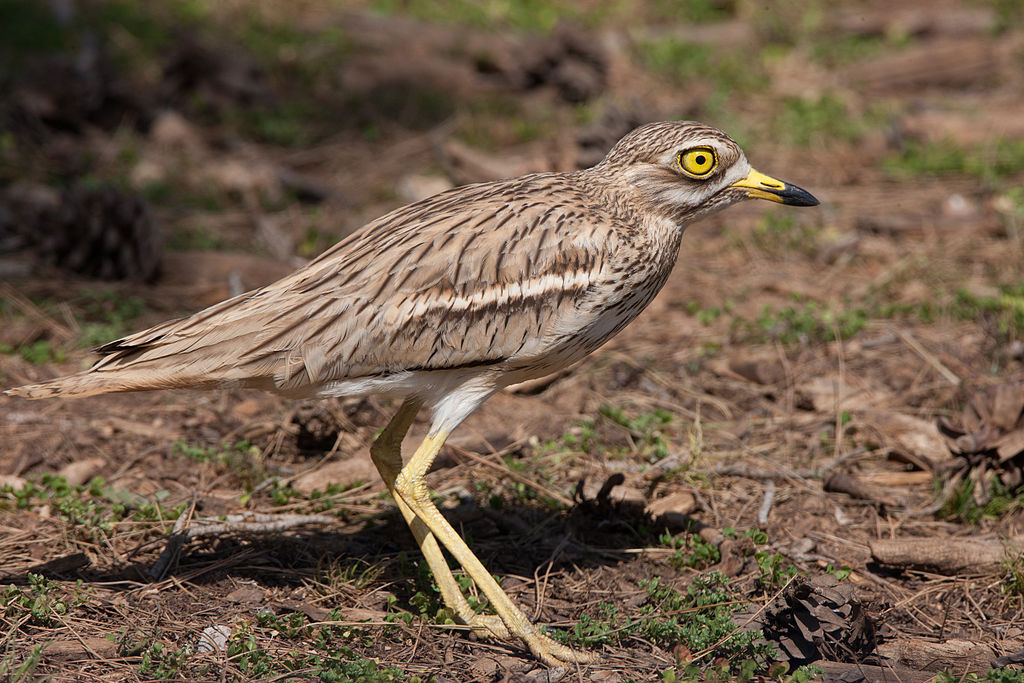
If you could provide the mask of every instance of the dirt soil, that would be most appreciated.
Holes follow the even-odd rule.
[[[302,3],[292,17],[273,3],[224,3],[150,54],[131,21],[106,35],[115,47],[92,55],[76,41],[72,60],[32,55],[47,80],[12,76],[0,140],[0,385],[15,386],[87,367],[91,346],[273,281],[377,214],[455,184],[590,164],[637,122],[696,117],[735,133],[755,167],[813,191],[823,206],[798,210],[751,201],[689,227],[673,276],[649,309],[604,348],[564,374],[496,395],[453,435],[428,478],[440,508],[527,615],[600,656],[595,664],[548,672],[519,643],[484,640],[449,622],[408,530],[368,460],[368,445],[398,406],[379,398],[298,403],[243,390],[159,392],[33,403],[0,395],[0,585],[0,671],[12,680],[266,680],[613,681],[785,675],[777,663],[817,664],[827,679],[919,681],[1018,667],[1024,647],[1024,499],[1018,497],[1024,463],[1024,31],[1014,3],[810,3],[805,12],[746,2],[687,3],[712,9],[702,23],[653,13],[597,15],[527,30],[500,16],[493,26],[371,10],[370,3]],[[695,606],[671,603],[714,570],[722,573],[728,629],[685,620]],[[242,42],[239,16],[279,29]],[[761,639],[745,649],[730,638],[757,630]],[[144,55],[129,66],[111,56],[126,48]],[[194,536],[175,544],[171,529]]]

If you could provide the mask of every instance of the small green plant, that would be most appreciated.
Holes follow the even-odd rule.
[[[754,323],[738,318],[733,321],[733,331],[736,337],[744,341],[763,342],[774,339],[786,344],[798,342],[805,343],[821,343],[835,341],[837,334],[840,339],[850,339],[866,327],[868,317],[866,309],[858,308],[836,311],[830,306],[811,301],[803,302],[798,299],[795,305],[779,309],[766,305]]]
[[[767,81],[757,59],[746,53],[730,51],[714,51],[706,45],[682,41],[675,37],[670,36],[639,42],[636,46],[637,58],[643,66],[675,84],[684,86],[696,83],[711,83],[715,88],[706,106],[713,108],[724,100],[738,93],[750,93],[763,89]]]
[[[8,585],[0,595],[0,608],[8,619],[16,620],[23,615],[27,615],[29,623],[40,626],[53,626],[60,624],[60,617],[66,614],[70,609],[86,602],[89,598],[83,589],[81,579],[76,583],[74,589],[68,592],[59,584],[48,580],[44,576],[30,573],[28,577],[28,588],[24,590],[14,585]]]
[[[63,362],[67,356],[63,348],[53,346],[53,342],[46,340],[40,340],[28,345],[18,346],[14,346],[7,344],[0,344],[0,353],[9,354],[15,354],[19,355],[26,361],[33,364],[43,364],[53,362]]]
[[[775,134],[800,146],[808,146],[819,143],[823,140],[839,140],[847,142],[856,142],[867,129],[867,123],[852,116],[843,102],[835,97],[827,94],[816,98],[805,98],[789,97],[784,100],[781,114],[775,120]]]
[[[95,477],[86,484],[70,486],[64,477],[48,473],[42,475],[39,481],[30,481],[17,490],[9,485],[0,487],[0,509],[8,502],[12,502],[17,509],[31,509],[38,505],[45,505],[57,511],[63,520],[68,523],[70,536],[92,541],[106,537],[113,532],[115,524],[124,520],[135,522],[155,522],[159,524],[176,519],[185,506],[184,502],[172,507],[165,507],[161,502],[169,495],[167,491],[157,491],[150,499],[124,490],[110,488],[102,477]]]
[[[587,11],[573,3],[558,3],[547,0],[425,0],[411,4],[396,0],[373,0],[371,6],[374,11],[386,14],[402,13],[423,20],[449,24],[464,24],[491,31],[513,29],[542,32],[548,32],[561,20],[571,20],[589,24]]]
[[[676,551],[669,559],[670,564],[677,569],[689,568],[701,570],[718,563],[721,558],[719,549],[712,543],[704,541],[699,535],[692,533],[685,534],[683,538],[666,532],[659,537],[659,543]]]
[[[982,677],[975,673],[962,674],[949,671],[944,671],[937,673],[934,679],[935,683],[1024,683],[1024,672],[1008,668],[990,669]]]
[[[282,623],[280,619],[264,618],[272,638],[264,639],[263,627],[243,626],[229,638],[227,648],[228,660],[248,680],[291,679],[295,672],[301,671],[304,678],[325,681],[356,681],[368,683],[390,683],[399,681],[422,682],[420,677],[407,678],[400,670],[381,666],[372,660],[361,658],[347,647],[337,647],[335,640],[356,639],[365,646],[372,645],[372,640],[363,637],[360,629],[348,626],[336,627],[331,625],[307,626],[294,630],[300,620],[288,614]],[[282,642],[299,646],[310,642],[318,648],[317,653],[307,654],[304,647],[295,647],[284,652],[279,649]],[[334,611],[328,621],[342,621],[340,614]],[[277,646],[272,650],[267,648],[271,644]]]
[[[753,554],[759,569],[758,583],[764,591],[774,591],[780,589],[791,579],[799,573],[797,568],[779,554],[765,551],[759,551]]]
[[[695,576],[684,593],[662,584],[660,578],[641,581],[639,585],[648,593],[648,602],[641,608],[638,616],[630,618],[624,616],[612,605],[602,604],[598,609],[598,616],[583,616],[571,631],[550,633],[553,637],[565,643],[578,644],[616,643],[637,636],[662,644],[681,645],[693,654],[710,648],[710,661],[727,661],[726,671],[735,674],[747,673],[747,679],[756,671],[764,671],[774,658],[774,650],[762,641],[760,632],[739,631],[729,615],[741,607],[729,590],[727,578],[718,571]]]
[[[893,178],[909,178],[921,175],[959,174],[976,176],[991,183],[1024,170],[1024,140],[1000,139],[981,145],[965,148],[950,140],[928,143],[908,141],[900,154],[888,157],[883,163],[884,170]]]
[[[573,626],[567,637],[571,641],[584,646],[592,646],[615,642],[618,638],[617,630],[617,624],[620,620],[617,608],[609,603],[601,603],[598,607],[598,617],[593,617],[588,614],[582,614]]]
[[[825,567],[825,573],[834,575],[840,582],[846,579],[852,574],[852,568],[846,565],[843,565],[839,567],[830,564]]]
[[[133,321],[145,310],[145,302],[138,296],[123,296],[111,290],[100,289],[85,291],[81,303],[82,315],[81,329],[76,344],[80,348],[93,348],[117,339],[129,332]]]
[[[730,615],[741,607],[728,590],[729,580],[720,572],[714,571],[694,577],[685,594],[662,584],[658,578],[640,582],[647,591],[651,602],[641,610],[646,613],[641,632],[654,639],[664,642],[682,642],[692,653],[715,647],[713,657],[725,657],[734,672],[751,660],[760,669],[774,659],[772,646],[756,642],[763,637],[757,631],[737,631]]]
[[[826,65],[832,67],[842,66],[877,55],[886,47],[886,41],[876,36],[851,35],[841,37],[830,35],[822,40],[816,41],[812,49],[812,57]]]
[[[218,446],[192,445],[180,440],[172,443],[170,452],[194,461],[211,463],[232,473],[239,478],[248,491],[243,496],[243,503],[248,502],[252,487],[266,478],[267,474],[261,449],[246,440],[234,442],[223,442]],[[289,489],[276,489],[275,504],[284,504],[293,494],[288,493]]]
[[[1003,593],[1020,597],[1024,597],[1024,552],[1008,549],[1006,554],[1002,560],[1002,564],[1005,575],[1003,586]]]
[[[12,651],[0,660],[0,679],[12,683],[26,683],[41,680],[38,676],[34,675],[35,671],[42,659],[43,645],[37,645],[32,648],[27,655],[22,658],[19,653]]]
[[[976,320],[986,317],[993,318],[1000,334],[1019,334],[1024,331],[1024,281],[1015,285],[1001,286],[999,296],[979,296],[963,290],[957,292],[950,307],[953,318],[965,320]]]
[[[587,452],[599,446],[596,436],[596,420],[589,418],[579,422],[577,426],[573,429],[564,433],[561,440],[563,445],[566,449]]]
[[[760,217],[756,226],[750,234],[750,241],[755,248],[769,256],[780,259],[791,259],[797,256],[810,257],[818,252],[818,225],[799,220],[791,213],[769,211]]]
[[[674,38],[662,38],[641,43],[638,47],[640,60],[648,69],[663,75],[677,83],[683,83],[697,79],[709,72],[712,55],[711,50],[703,45],[684,42]]]
[[[1016,510],[1024,508],[1024,496],[1013,496],[998,478],[994,478],[987,484],[988,501],[981,505],[976,502],[973,494],[975,482],[971,480],[960,481],[946,497],[946,501],[939,513],[944,519],[975,525],[979,524],[984,519],[998,519]],[[941,494],[944,484],[938,477],[935,484],[937,494]]]
[[[626,429],[633,441],[633,451],[647,457],[652,461],[661,460],[670,453],[671,443],[664,430],[674,419],[672,414],[667,411],[659,409],[630,416],[621,408],[606,405],[602,405],[599,409],[600,414],[615,424]]]
[[[139,673],[156,680],[179,679],[184,677],[180,674],[190,658],[189,653],[157,642],[152,644],[142,652],[138,669]]]
[[[722,308],[714,307],[705,309],[696,301],[689,301],[685,306],[685,311],[690,315],[696,317],[698,321],[707,326],[722,316],[723,312],[727,313],[732,311],[733,303],[727,300]]]

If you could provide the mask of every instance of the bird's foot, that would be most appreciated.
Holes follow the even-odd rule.
[[[589,663],[595,660],[596,656],[590,653],[577,651],[560,643],[532,626],[524,632],[515,634],[523,640],[533,654],[548,667],[563,667],[568,665]],[[482,638],[490,638],[509,641],[512,635],[509,629],[498,615],[473,614],[460,620],[472,628],[474,634]]]
[[[531,651],[541,662],[550,667],[563,667],[575,664],[584,664],[593,662],[597,658],[595,654],[575,650],[556,641],[550,637],[536,630],[520,635]]]
[[[481,638],[492,638],[500,640],[506,640],[510,639],[511,635],[508,629],[500,617],[496,615],[478,614],[475,613],[471,616],[460,619],[464,624],[472,628],[473,633]]]

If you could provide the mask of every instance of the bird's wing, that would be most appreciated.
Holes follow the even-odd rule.
[[[296,273],[262,289],[230,299],[187,318],[170,321],[99,348],[104,357],[85,375],[138,378],[119,386],[92,392],[234,382],[299,393],[330,381],[384,375],[403,371],[453,368],[543,357],[553,342],[549,334],[556,329],[564,335],[566,325],[600,276],[611,242],[607,228],[594,219],[589,200],[562,175],[542,174],[502,182],[463,187],[397,210],[360,229]]]

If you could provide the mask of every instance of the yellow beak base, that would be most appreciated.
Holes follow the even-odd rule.
[[[815,197],[805,190],[799,187],[779,180],[752,169],[743,180],[733,183],[730,187],[747,191],[747,197],[763,199],[793,206],[815,206],[820,203]]]

